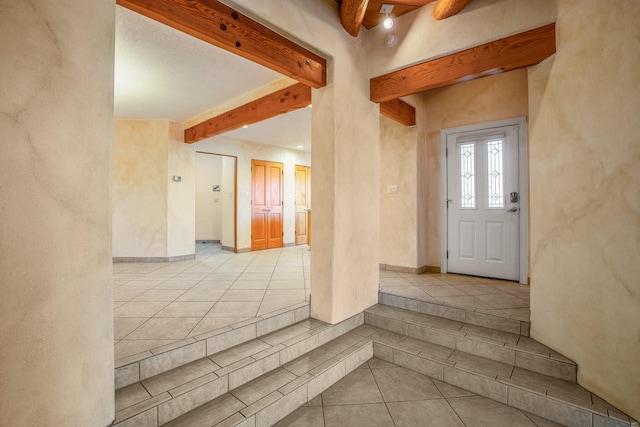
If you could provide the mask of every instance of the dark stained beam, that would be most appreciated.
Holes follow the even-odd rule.
[[[550,24],[545,26],[511,36],[418,64],[374,78],[370,79],[370,99],[375,102],[382,102],[440,87],[530,66],[539,63],[556,52],[555,24]]]
[[[352,37],[357,37],[362,24],[369,0],[342,0],[342,3],[340,7],[340,20],[343,27]]]
[[[434,8],[432,13],[433,17],[437,20],[442,20],[450,17],[458,13],[468,4],[470,0],[438,0]]]
[[[326,60],[259,23],[216,0],[116,0],[117,4],[205,41],[218,47],[262,65],[314,88],[326,86]]]
[[[299,83],[255,100],[193,126],[184,131],[184,137],[185,143],[193,143],[243,126],[252,124],[298,109],[308,107],[311,103],[311,88],[305,84]]]
[[[416,112],[414,107],[399,99],[393,99],[395,100],[386,101],[380,103],[380,113],[385,116],[405,126],[412,126],[416,125]]]

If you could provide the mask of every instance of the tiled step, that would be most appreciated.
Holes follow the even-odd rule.
[[[459,305],[423,301],[404,296],[396,295],[385,292],[379,292],[378,303],[394,307],[402,308],[419,313],[427,314],[474,325],[525,336],[529,336],[530,324],[529,319],[515,315],[503,316],[496,314],[495,310],[485,310]]]
[[[290,386],[279,391],[280,395],[271,394],[272,404],[285,399],[280,405],[290,405],[289,401],[298,402],[301,387],[320,390],[325,383],[329,386],[346,374],[348,368],[353,369],[366,360],[353,364],[365,356],[372,357],[373,348],[371,341],[359,334],[343,335],[363,324],[365,315],[361,313],[334,326],[312,319],[308,319],[246,342],[243,335],[234,337],[235,330],[225,332],[221,343],[214,342],[219,335],[207,339],[207,349],[224,348],[188,363],[154,376],[149,376],[142,380],[116,391],[116,414],[115,425],[119,427],[164,425],[191,411],[198,413],[211,410],[231,398],[223,396],[227,393],[243,389],[244,385],[258,378],[283,369],[292,375],[280,375],[289,379],[280,387]],[[260,418],[271,419],[267,408],[252,413]],[[256,410],[258,402],[243,405],[243,416],[251,410]],[[227,345],[230,339],[241,343],[231,348]],[[298,393],[288,397],[289,393]]]
[[[373,342],[354,331],[349,337],[358,339],[356,343],[341,351],[339,349],[345,344],[339,342],[339,338],[279,368],[227,393],[213,401],[172,421],[166,427],[221,426],[265,427],[273,425],[332,386],[365,362],[373,357]]]
[[[384,305],[377,305],[365,311],[365,323],[414,338],[423,340],[441,346],[475,355],[565,380],[576,383],[577,373],[577,365],[560,354],[528,337],[435,316],[423,314],[408,310]]]
[[[280,329],[309,318],[309,303],[304,302],[238,323],[168,345],[121,359],[115,361],[115,390],[119,389],[190,363]]]
[[[575,383],[469,353],[367,324],[359,328],[359,334],[368,334],[373,343],[374,356],[384,360],[480,395],[564,425],[574,427],[612,427],[637,426],[637,423],[611,405]]]

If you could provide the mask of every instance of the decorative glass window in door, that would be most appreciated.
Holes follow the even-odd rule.
[[[460,171],[460,204],[461,208],[470,208],[472,209],[476,207],[475,168],[475,142],[471,142],[469,143],[464,143],[459,145]]]
[[[487,181],[488,186],[487,191],[488,200],[487,208],[499,209],[504,208],[504,187],[503,183],[504,179],[503,164],[503,157],[504,139],[487,140],[487,170],[488,172]]]

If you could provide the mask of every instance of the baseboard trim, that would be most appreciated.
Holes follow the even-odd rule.
[[[234,250],[234,248],[230,246],[222,246],[221,249],[225,251],[229,251],[233,252]]]
[[[284,247],[291,247],[296,246],[295,242],[290,242],[292,243],[284,243]]]
[[[220,243],[220,240],[196,240],[196,244],[207,244]]]
[[[114,263],[135,262],[152,263],[171,262],[187,260],[195,259],[195,254],[186,255],[167,257],[113,257],[112,260]]]
[[[411,274],[436,273],[440,273],[440,267],[432,266],[410,267],[393,265],[385,264],[380,264],[380,270],[394,271]]]
[[[239,248],[237,251],[237,253],[245,253],[253,251],[250,249],[252,248]]]

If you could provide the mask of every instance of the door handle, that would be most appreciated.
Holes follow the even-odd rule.
[[[506,212],[517,212],[519,209],[516,207],[514,207],[510,209]]]
[[[271,208],[264,208],[263,211],[271,211]]]

